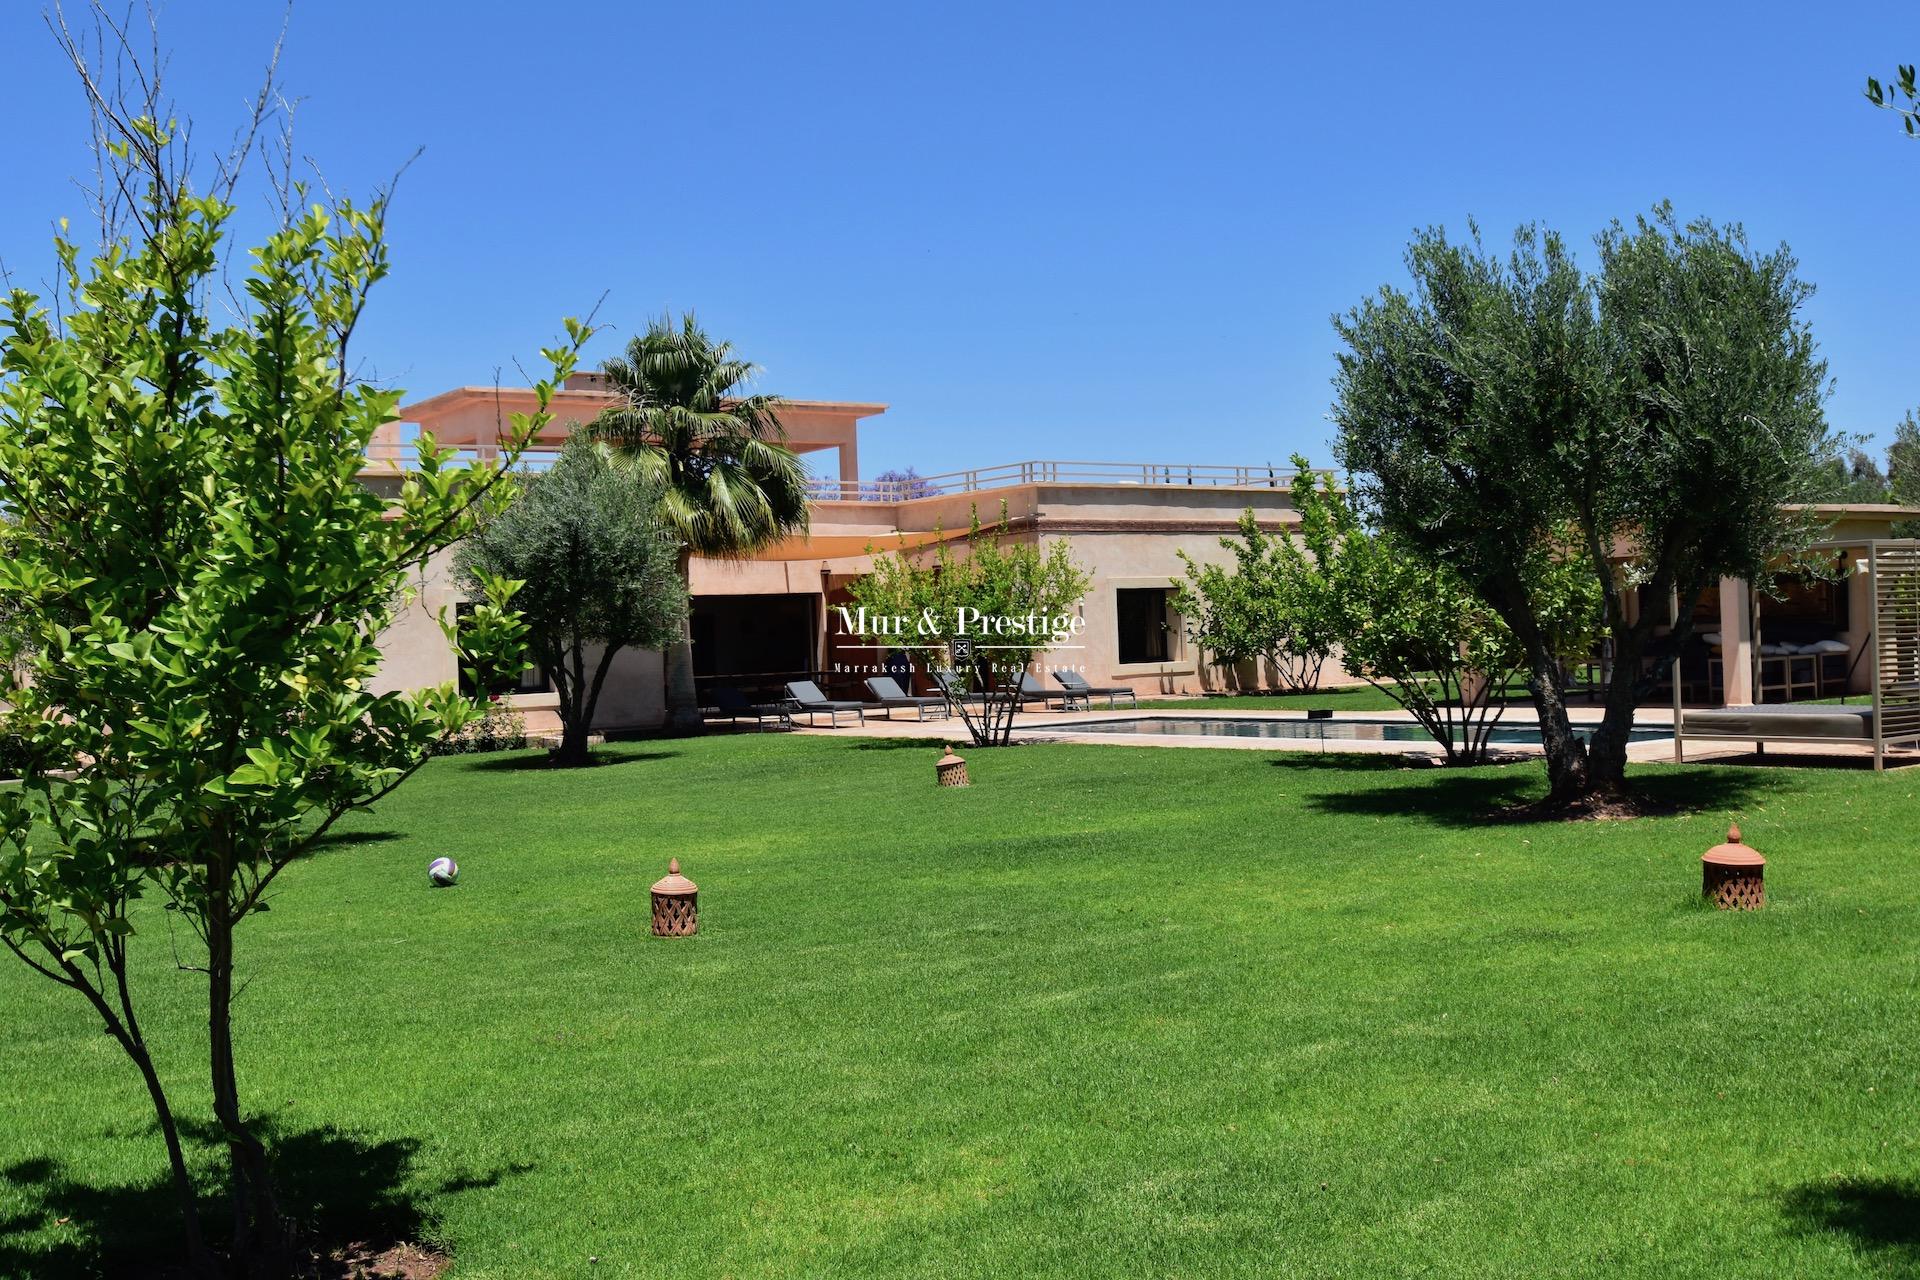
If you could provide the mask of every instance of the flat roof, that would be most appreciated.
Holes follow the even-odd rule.
[[[1821,516],[1899,519],[1920,519],[1920,507],[1886,503],[1790,503],[1781,505],[1785,509],[1811,512]]]
[[[402,420],[407,420],[418,410],[438,408],[447,403],[491,399],[495,397],[533,399],[534,391],[529,387],[464,385],[445,390],[428,397],[402,405],[396,411]],[[853,402],[786,398],[780,400],[784,407],[856,417],[878,416],[890,407],[885,402]],[[575,389],[559,389],[554,392],[554,403],[559,404],[589,402],[601,404],[618,397],[611,391],[579,388]]]

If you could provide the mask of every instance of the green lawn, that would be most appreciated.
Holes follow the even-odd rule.
[[[1920,1263],[1918,775],[1825,770],[1648,767],[1643,784],[1700,807],[1692,816],[1587,825],[1484,823],[1476,815],[1538,790],[1533,767],[1450,772],[1376,759],[1236,751],[1048,746],[968,752],[974,788],[936,791],[929,744],[745,735],[610,749],[611,766],[553,775],[515,756],[438,761],[333,847],[288,871],[273,912],[247,926],[239,1043],[244,1091],[280,1134],[295,1202],[313,1222],[356,1222],[431,1239],[456,1255],[455,1279],[595,1276],[1794,1276],[1911,1274]],[[71,997],[11,962],[0,969],[0,1275],[110,1275],[171,1241],[160,1154],[136,1077]],[[1770,908],[1738,917],[1699,908],[1697,859],[1732,814],[1770,861]],[[142,990],[169,1077],[199,1098],[194,976],[148,967]],[[647,888],[673,853],[702,887],[702,936],[681,942],[647,937]],[[458,889],[431,891],[423,868],[443,852],[464,865]],[[161,912],[141,918],[149,960],[169,956]]]

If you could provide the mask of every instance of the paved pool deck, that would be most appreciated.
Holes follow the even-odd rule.
[[[1445,757],[1437,742],[1356,738],[1266,738],[1178,734],[1087,732],[1088,727],[1102,722],[1148,718],[1195,720],[1283,720],[1311,723],[1306,711],[1126,708],[1087,711],[1025,710],[1014,719],[1015,742],[1077,743],[1085,745],[1306,752],[1316,754],[1394,754],[1435,763]],[[842,721],[838,728],[808,725],[804,716],[796,717],[796,731],[811,734],[952,742],[964,747],[970,738],[961,719],[918,721],[911,712],[895,712],[893,719],[871,714],[863,725]],[[1664,729],[1668,735],[1629,743],[1628,760],[1640,763],[1673,763],[1672,710],[1666,707],[1642,707],[1635,716],[1636,729]],[[1814,763],[1872,759],[1869,746],[1837,742],[1815,747],[1778,744],[1765,754],[1769,761]],[[1685,762],[1754,758],[1753,744],[1688,741]],[[1336,713],[1336,720],[1416,724],[1413,714],[1399,710]],[[1500,743],[1492,747],[1492,760],[1518,761],[1544,754],[1537,744]],[[1538,724],[1532,707],[1509,707],[1496,723],[1503,728],[1527,728]],[[1604,716],[1600,707],[1583,706],[1568,709],[1575,725],[1597,725]],[[1889,758],[1889,765],[1920,763],[1920,754],[1904,752]]]

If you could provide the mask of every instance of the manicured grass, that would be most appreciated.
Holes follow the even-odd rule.
[[[281,1135],[306,1213],[426,1236],[455,1253],[457,1279],[578,1276],[1803,1276],[1908,1274],[1920,1258],[1920,1118],[1916,1118],[1920,881],[1913,872],[1920,775],[1833,770],[1646,767],[1643,784],[1698,811],[1666,819],[1581,824],[1484,823],[1478,815],[1538,790],[1534,767],[1449,772],[1380,759],[1239,751],[1047,746],[967,752],[973,788],[936,791],[929,744],[744,735],[609,749],[611,766],[557,775],[508,756],[438,761],[330,849],[289,870],[273,912],[247,926],[239,1044],[245,1093]],[[159,1154],[136,1078],[71,997],[11,962],[0,970],[7,1067],[0,1091],[0,1275],[105,1275],[171,1239]],[[195,977],[171,971],[161,912],[142,915],[150,1027],[182,1096],[200,1097]],[[1697,859],[1733,815],[1769,860],[1769,908],[1749,916],[1700,909]],[[647,887],[676,853],[702,888],[702,935],[677,942],[647,937]],[[463,863],[459,888],[428,889],[425,863],[444,852]]]

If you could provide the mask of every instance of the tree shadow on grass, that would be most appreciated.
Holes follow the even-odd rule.
[[[384,843],[404,838],[401,832],[382,830],[367,830],[363,831],[333,831],[322,837],[308,850],[309,854],[332,850]]]
[[[34,1276],[47,1280],[86,1280],[108,1276],[155,1280],[180,1274],[181,1241],[177,1203],[170,1182],[162,1175],[147,1183],[100,1186],[74,1179],[58,1159],[24,1160],[0,1169],[0,1182],[25,1204],[0,1220],[0,1275]],[[420,1239],[428,1224],[414,1197],[433,1198],[491,1185],[531,1167],[518,1164],[479,1175],[458,1175],[423,1187],[412,1169],[421,1143],[412,1137],[370,1142],[330,1127],[284,1133],[264,1124],[281,1203],[303,1245],[321,1258],[350,1244],[369,1254]],[[207,1184],[199,1197],[203,1225],[216,1249],[228,1219],[224,1187]],[[184,1137],[198,1147],[225,1149],[212,1124],[186,1123]],[[340,1273],[319,1261],[311,1275],[326,1277]]]
[[[545,752],[517,752],[490,754],[465,761],[462,767],[468,771],[505,772],[539,771],[559,774],[590,771],[601,768],[676,758],[683,753],[672,750],[630,751],[597,751],[590,753],[588,764],[582,766],[562,767],[553,765]]]
[[[1268,762],[1275,768],[1313,771],[1430,773],[1439,768],[1422,759],[1394,752],[1379,753],[1291,750],[1282,752]]]
[[[1844,1178],[1805,1183],[1787,1190],[1781,1201],[1788,1220],[1805,1233],[1829,1233],[1845,1236],[1859,1249],[1879,1252],[1900,1266],[1899,1275],[1920,1272],[1920,1181],[1882,1178],[1862,1179]]]
[[[950,741],[957,750],[975,749],[963,727],[951,738],[926,737],[922,738],[901,737],[897,738],[864,738],[856,741],[855,749],[863,751],[894,751],[907,750],[933,753],[936,757],[942,753]],[[993,751],[1002,749],[998,746],[977,748],[983,751]]]
[[[1360,786],[1304,796],[1307,804],[1327,813],[1363,816],[1413,818],[1448,826],[1473,827],[1520,823],[1552,823],[1566,821],[1565,816],[1530,807],[1545,795],[1544,775],[1538,767],[1510,767],[1467,770],[1419,768],[1417,777],[1390,784]],[[1763,775],[1750,771],[1715,769],[1629,771],[1629,792],[1649,816],[1701,811],[1726,812],[1741,809],[1768,785]],[[1343,769],[1382,769],[1380,765],[1361,765],[1351,756],[1337,766]]]

